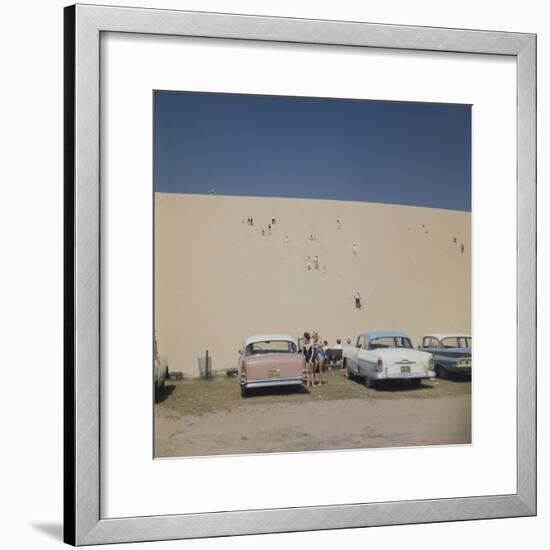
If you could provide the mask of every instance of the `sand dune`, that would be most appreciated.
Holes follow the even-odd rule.
[[[299,336],[306,330],[315,330],[331,343],[353,337],[361,330],[395,329],[409,333],[417,344],[423,334],[432,331],[453,331],[470,332],[471,328],[471,217],[470,213],[406,206],[336,201],[155,193],[155,328],[160,352],[168,356],[170,369],[198,376],[197,359],[207,348],[212,355],[214,370],[237,366],[237,351],[246,336],[267,332],[281,332]],[[363,297],[363,309],[354,308],[354,294],[357,289]],[[254,218],[254,227],[242,222],[249,216]],[[277,219],[269,235],[267,227],[273,217]],[[314,257],[319,257],[319,270],[314,269]],[[306,269],[309,255],[312,269]],[[358,254],[353,252],[355,242]]]

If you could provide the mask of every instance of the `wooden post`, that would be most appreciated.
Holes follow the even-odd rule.
[[[208,350],[206,350],[205,367],[205,378],[210,378],[209,371],[209,354]]]

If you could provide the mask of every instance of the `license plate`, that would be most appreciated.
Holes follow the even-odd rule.
[[[269,377],[271,378],[275,378],[280,377],[280,372],[278,369],[274,369],[269,371]]]
[[[410,366],[401,366],[401,373],[410,373],[411,371],[411,370]]]

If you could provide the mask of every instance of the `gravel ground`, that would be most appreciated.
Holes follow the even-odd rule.
[[[158,397],[155,406],[155,457],[195,456],[319,450],[447,444],[466,444],[471,442],[471,382],[467,380],[440,380],[426,381],[417,389],[404,382],[386,384],[376,389],[370,389],[356,381],[346,379],[339,369],[326,374],[324,386],[311,389],[274,388],[257,390],[245,399],[241,398],[237,379],[220,376],[207,380],[190,379],[176,382],[168,382]]]

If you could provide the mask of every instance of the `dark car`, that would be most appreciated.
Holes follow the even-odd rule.
[[[471,375],[472,362],[471,353],[471,345],[472,339],[470,335],[457,334],[451,333],[438,333],[434,334],[425,335],[422,340],[422,344],[419,349],[433,354],[435,373],[439,378],[450,378],[454,375]]]

